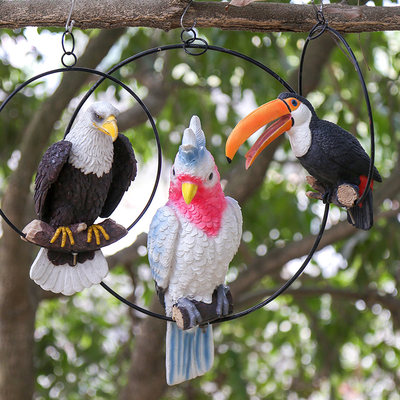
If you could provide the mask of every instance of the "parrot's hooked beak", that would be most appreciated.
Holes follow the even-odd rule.
[[[110,115],[101,125],[98,125],[94,123],[95,127],[105,134],[111,137],[114,143],[118,136],[118,128],[116,118],[114,115]]]
[[[240,121],[232,131],[226,143],[226,156],[229,162],[231,161],[241,145],[256,131],[265,125],[271,123],[265,130],[251,148],[246,154],[246,169],[248,169],[260,153],[273,141],[293,126],[291,114],[291,110],[287,103],[281,99],[275,99],[261,106]]]
[[[182,185],[182,194],[185,201],[188,205],[190,204],[197,192],[198,187],[196,184],[189,182],[183,182]]]

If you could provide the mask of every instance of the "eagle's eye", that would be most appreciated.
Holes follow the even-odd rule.
[[[94,115],[97,120],[101,120],[102,118],[99,114],[95,113]]]

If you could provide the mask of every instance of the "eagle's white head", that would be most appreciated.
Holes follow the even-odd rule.
[[[65,140],[70,141],[72,145],[69,161],[74,167],[79,169],[85,174],[92,173],[100,177],[104,174],[109,172],[111,168],[113,160],[113,142],[117,139],[118,135],[117,117],[119,112],[114,106],[106,102],[96,102],[85,110],[79,113],[76,121],[69,133],[66,135]]]

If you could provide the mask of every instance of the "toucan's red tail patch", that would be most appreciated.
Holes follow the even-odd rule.
[[[369,177],[361,175],[360,177],[359,192],[359,196],[360,198],[363,194],[366,188],[367,182]],[[373,190],[373,180],[371,180],[370,186],[370,190]],[[359,206],[362,207],[362,203],[360,203]]]
[[[364,192],[367,184],[368,178],[367,176],[360,176],[359,194],[360,197]],[[371,191],[373,188],[373,180],[371,180],[370,187]]]

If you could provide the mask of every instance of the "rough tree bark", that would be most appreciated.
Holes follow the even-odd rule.
[[[315,10],[312,5],[285,4],[273,3],[254,3],[244,7],[233,7],[221,2],[208,2],[204,1],[191,4],[184,21],[193,21],[196,17],[197,27],[214,27],[230,30],[247,30],[264,32],[269,31],[283,31],[302,32],[309,31],[316,21]],[[187,0],[150,0],[145,2],[137,0],[110,0],[94,1],[86,0],[77,2],[72,16],[75,21],[77,27],[84,29],[89,28],[111,28],[131,26],[142,26],[168,30],[180,27],[180,18],[188,2]],[[331,27],[344,32],[358,32],[392,30],[397,30],[400,23],[400,9],[396,7],[383,7],[351,6],[339,4],[332,4],[324,6],[324,13]],[[29,0],[3,0],[0,4],[0,28],[15,28],[27,26],[53,26],[64,27],[70,8],[70,3],[63,0],[37,0],[33,2]]]

